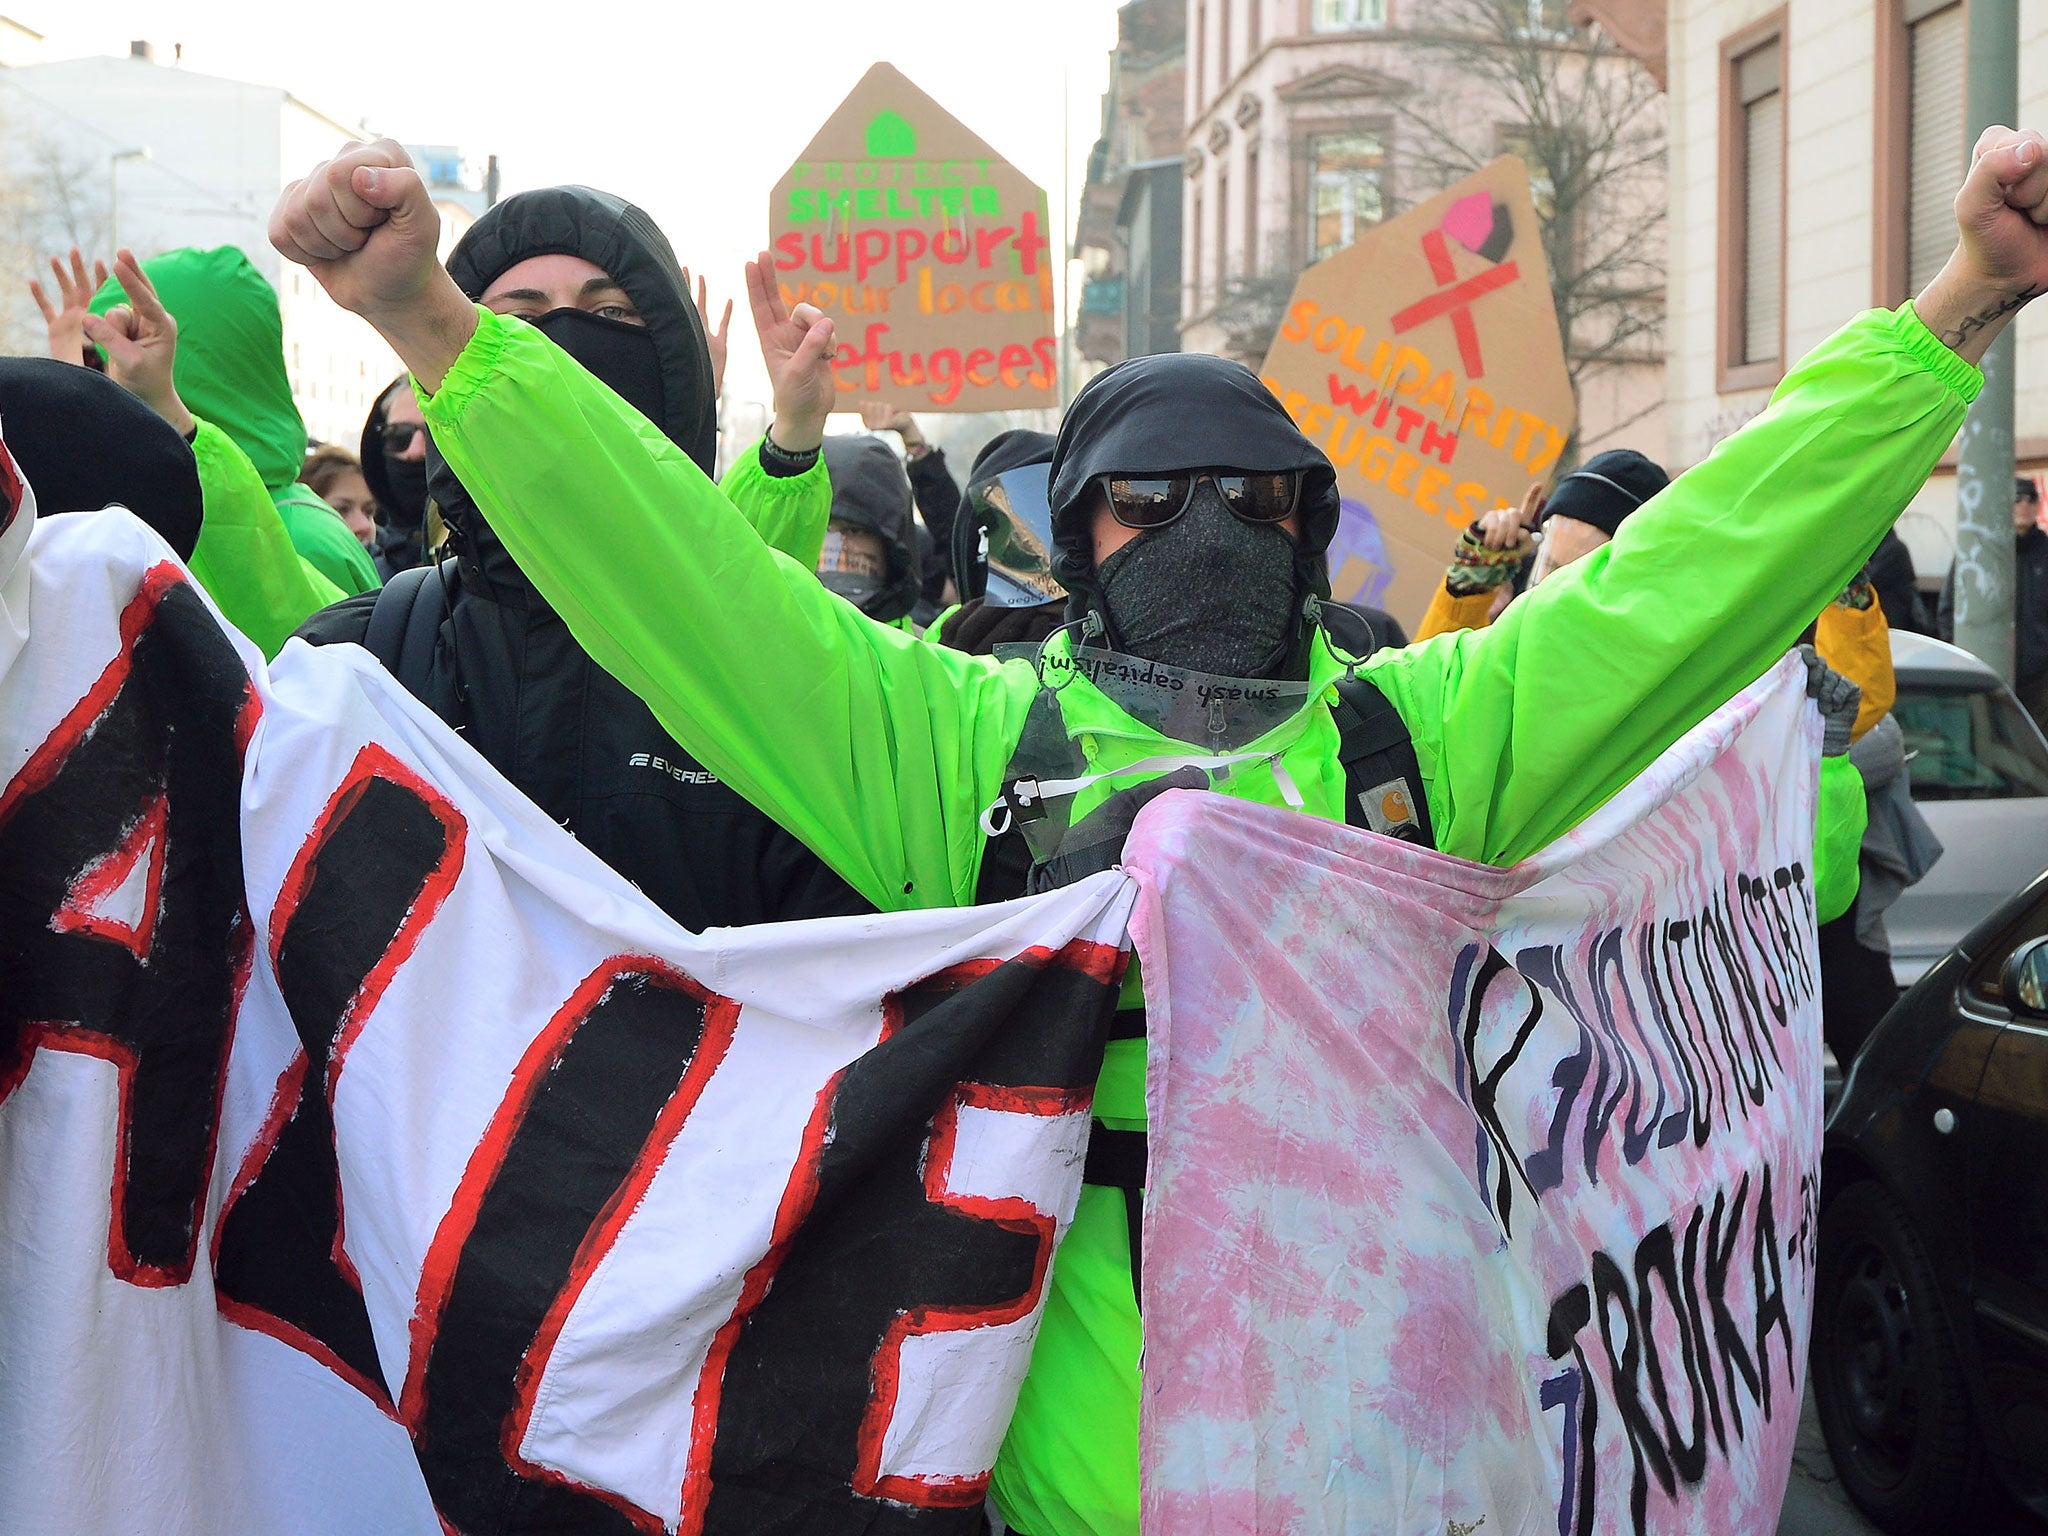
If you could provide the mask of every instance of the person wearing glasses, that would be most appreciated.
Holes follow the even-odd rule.
[[[688,752],[639,699],[580,646],[562,618],[507,554],[487,506],[470,493],[471,473],[443,460],[408,388],[387,392],[379,441],[387,484],[413,475],[448,527],[446,557],[397,572],[383,590],[333,604],[298,629],[309,644],[359,643],[541,809],[689,930],[872,910],[810,851]],[[601,400],[605,411],[708,473],[716,446],[714,367],[705,330],[672,247],[643,211],[608,193],[572,186],[524,192],[496,204],[466,232],[449,257],[466,291],[495,315],[511,316]],[[807,568],[817,565],[832,498],[831,482],[814,455],[767,462],[750,449],[729,476],[733,495],[753,513],[748,536],[768,539]],[[572,497],[554,511],[573,523],[581,514]],[[892,454],[875,444],[901,483]]]
[[[376,529],[372,550],[378,572],[386,582],[402,571],[415,568],[429,558],[438,530],[431,525],[427,485],[425,420],[403,374],[380,394],[365,421],[358,450],[363,475],[377,506]]]
[[[1325,623],[1326,553],[1340,505],[1331,465],[1248,370],[1212,356],[1134,358],[1091,379],[1067,411],[1050,468],[1055,576],[1067,590],[1070,625],[1029,659],[1004,661],[917,642],[826,594],[803,566],[775,556],[690,457],[645,431],[530,328],[475,307],[435,262],[438,221],[419,177],[394,141],[354,146],[286,190],[271,219],[271,241],[384,334],[411,371],[436,442],[526,572],[600,664],[613,671],[702,762],[793,832],[881,909],[969,904],[992,836],[1015,821],[1038,829],[1045,871],[1112,858],[1129,791],[1229,770],[1215,791],[1411,836],[1466,859],[1510,865],[1574,827],[1685,732],[1774,663],[1860,566],[1959,428],[1984,348],[2048,277],[2048,176],[2040,134],[1990,133],[1957,204],[1964,238],[1946,269],[1913,304],[1856,318],[1785,378],[1773,407],[1630,518],[1616,538],[1512,605],[1494,625],[1358,660]],[[1056,1258],[1034,1356],[990,1488],[997,1510],[1026,1536],[1123,1536],[1137,1530],[1141,1325],[1128,1183],[1142,1178],[1143,1031],[1118,1027],[1097,1085],[1091,1178]],[[766,252],[747,277],[765,349],[789,362],[769,442],[785,455],[816,452],[833,399],[833,323],[809,305],[781,314]],[[1397,719],[1370,795],[1345,771],[1361,710]],[[1064,774],[1071,793],[1055,808],[1025,791]]]

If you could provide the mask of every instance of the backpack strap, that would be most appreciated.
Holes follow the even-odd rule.
[[[384,584],[373,607],[363,644],[395,678],[417,698],[424,700],[439,630],[449,606],[448,583],[441,564],[431,563],[400,571]]]
[[[1385,694],[1363,678],[1347,676],[1336,681],[1332,715],[1340,731],[1340,761],[1346,773],[1346,823],[1434,848],[1435,843],[1420,767],[1408,727]]]

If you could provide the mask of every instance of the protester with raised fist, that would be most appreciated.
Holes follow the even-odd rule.
[[[1691,727],[1772,665],[1856,571],[1952,439],[1981,380],[1973,365],[2015,312],[2048,283],[2048,181],[2040,134],[1986,135],[1957,204],[1963,239],[1947,267],[1914,303],[1856,318],[1788,375],[1769,410],[1627,520],[1613,539],[1513,604],[1492,626],[1357,660],[1325,633],[1326,550],[1339,514],[1334,471],[1249,370],[1211,356],[1133,358],[1091,379],[1067,413],[1050,470],[1055,563],[1075,633],[1048,641],[1040,670],[918,643],[822,591],[807,570],[771,554],[708,476],[531,329],[475,307],[435,260],[436,215],[398,145],[357,145],[286,191],[271,222],[272,241],[384,334],[414,373],[437,445],[524,571],[601,664],[614,670],[700,760],[795,832],[877,906],[899,908],[971,902],[990,834],[1021,815],[1043,840],[1042,864],[1068,872],[1111,862],[1121,816],[1089,817],[1107,799],[1182,766],[1229,767],[1216,791],[1361,823],[1487,863],[1511,864],[1575,826]],[[1137,1305],[1136,1184],[1145,1177],[1141,994],[1132,989],[1096,1089],[1091,1178],[1055,1264],[1035,1353],[990,1492],[1007,1523],[1030,1536],[1137,1531],[1141,1324]],[[770,433],[783,452],[814,450],[832,394],[832,323],[800,305],[779,337],[805,413]],[[1215,705],[1176,715],[1161,697],[1161,680]],[[1027,790],[1065,775],[1074,794],[1048,806]],[[765,259],[749,284],[773,284]]]
[[[555,610],[508,555],[483,504],[425,434],[408,435],[398,452],[420,454],[425,488],[446,524],[453,558],[397,574],[382,592],[339,603],[299,631],[312,643],[360,642],[527,795],[688,929],[726,926],[868,909],[838,875],[677,744],[640,700],[585,653]],[[449,264],[464,292],[544,346],[602,400],[604,408],[708,474],[715,451],[714,367],[703,325],[670,245],[644,212],[616,197],[580,186],[521,193],[489,209],[454,248]],[[745,453],[727,480],[734,498],[754,513],[750,536],[813,566],[818,560],[833,488],[816,454],[778,454],[771,441]],[[384,406],[385,421],[398,424],[415,404],[408,389]]]

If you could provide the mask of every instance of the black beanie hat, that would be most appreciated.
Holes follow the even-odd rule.
[[[1597,527],[1611,538],[1629,515],[1669,485],[1671,479],[1662,467],[1634,450],[1613,450],[1601,453],[1561,479],[1549,497],[1543,516],[1565,516]]]
[[[203,515],[202,491],[193,452],[174,428],[126,390],[98,371],[47,358],[0,357],[0,425],[10,454],[35,496],[39,516],[97,510],[117,504],[128,509],[164,538],[181,560],[190,558],[199,536]]]

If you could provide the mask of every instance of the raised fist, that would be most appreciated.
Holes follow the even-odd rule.
[[[2019,131],[1997,126],[1986,129],[1974,147],[1971,168],[1955,202],[1962,250],[1980,274],[2001,286],[2038,293],[2048,289],[2048,203],[2048,142],[2038,130]]]
[[[400,144],[388,138],[350,147],[286,188],[269,221],[269,239],[283,256],[306,267],[340,306],[374,321],[383,313],[408,307],[430,288],[439,270],[437,251],[440,221],[425,185]]]
[[[2039,132],[1995,126],[1985,130],[1974,148],[1972,165],[1954,202],[1960,243],[1942,271],[1914,301],[1921,318],[1942,341],[1972,363],[1977,362],[2014,313],[2048,289],[2048,169],[2048,143]]]

